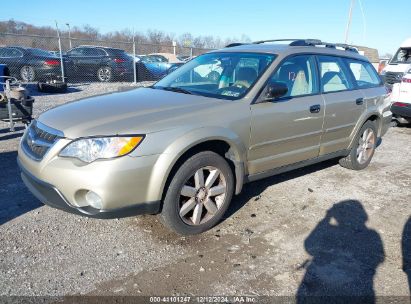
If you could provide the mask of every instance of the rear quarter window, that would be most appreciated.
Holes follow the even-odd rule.
[[[361,88],[376,87],[381,85],[381,80],[371,63],[363,61],[351,59],[346,59],[347,64],[354,77],[357,86]]]

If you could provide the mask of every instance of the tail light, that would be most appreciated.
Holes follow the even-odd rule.
[[[114,58],[113,61],[117,63],[122,63],[126,62],[126,60],[122,58]]]
[[[402,82],[405,83],[411,83],[411,79],[407,78],[402,78]]]
[[[58,60],[52,59],[51,60],[47,60],[43,63],[46,65],[50,65],[53,66],[60,65],[60,61]]]
[[[401,102],[397,102],[393,103],[393,106],[402,107],[406,107],[410,104],[403,103]]]

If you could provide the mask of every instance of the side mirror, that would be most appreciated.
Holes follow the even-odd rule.
[[[264,98],[265,101],[271,101],[279,98],[282,97],[287,94],[288,90],[288,88],[286,84],[282,82],[272,82],[268,83]]]

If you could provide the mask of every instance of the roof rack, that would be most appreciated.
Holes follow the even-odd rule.
[[[318,39],[272,39],[268,40],[263,40],[252,42],[251,44],[260,44],[272,42],[283,42],[290,41],[289,46],[323,46],[329,48],[341,48],[347,51],[350,51],[358,53],[358,49],[355,47],[347,44],[337,43],[332,43],[324,42]],[[232,43],[226,46],[227,47],[233,47],[237,46],[250,44],[251,43]]]
[[[233,43],[226,45],[225,48],[236,47],[234,46],[239,46],[247,44],[248,43]]]

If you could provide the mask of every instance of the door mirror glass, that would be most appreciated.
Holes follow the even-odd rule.
[[[268,83],[264,98],[264,100],[268,101],[275,100],[286,95],[288,91],[288,88],[286,84],[282,82],[273,82],[275,81]]]

